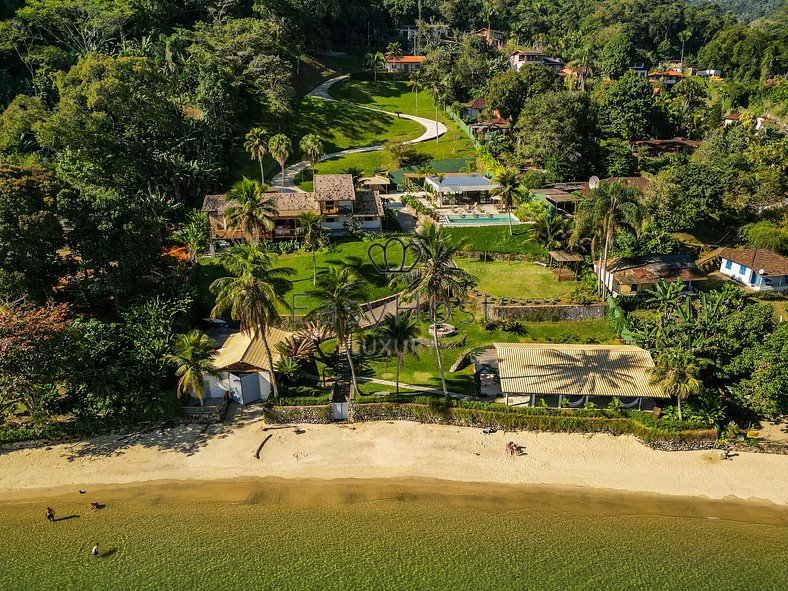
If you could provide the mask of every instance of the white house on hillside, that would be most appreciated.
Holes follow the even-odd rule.
[[[723,251],[720,269],[720,273],[742,285],[755,291],[788,291],[788,257],[783,256],[768,249],[728,249]]]
[[[532,64],[544,66],[552,68],[556,72],[560,72],[565,65],[560,59],[548,57],[542,51],[536,50],[518,50],[511,54],[509,60],[511,69],[519,72],[522,67],[528,64]]]

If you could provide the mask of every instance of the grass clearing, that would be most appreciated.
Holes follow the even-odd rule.
[[[547,260],[547,249],[533,240],[533,234],[531,225],[522,224],[513,226],[513,236],[509,235],[508,225],[502,224],[498,226],[462,227],[445,228],[445,232],[456,242],[461,242],[472,247],[473,252],[482,252],[523,255],[531,256],[536,260]]]
[[[534,263],[519,261],[508,262],[502,261],[483,262],[476,259],[458,259],[456,262],[458,266],[478,278],[477,290],[500,297],[533,298],[558,298],[567,301],[576,282],[566,281],[559,282],[550,270]]]

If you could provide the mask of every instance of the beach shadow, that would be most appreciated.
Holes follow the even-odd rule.
[[[80,517],[80,515],[74,514],[54,519],[53,522],[58,522],[71,519],[78,518]]]
[[[101,558],[106,558],[111,556],[117,553],[118,552],[118,548],[114,547],[104,552],[100,553],[98,557]]]

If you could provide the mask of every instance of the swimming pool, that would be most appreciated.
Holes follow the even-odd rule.
[[[467,214],[464,218],[457,215],[452,215],[448,216],[449,223],[454,224],[508,224],[510,219],[509,215],[503,214],[494,214],[491,218],[485,214],[480,214],[479,217],[475,217],[471,214]],[[519,219],[515,216],[511,214],[511,219],[512,223],[519,223]]]

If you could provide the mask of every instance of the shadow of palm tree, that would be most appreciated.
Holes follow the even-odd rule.
[[[638,385],[631,373],[633,368],[642,367],[642,358],[639,354],[607,350],[582,350],[571,352],[548,350],[541,355],[539,363],[527,364],[519,375],[511,376],[510,379],[527,379],[537,392],[543,391],[556,394],[593,395],[599,391],[606,392],[616,392],[615,396],[632,396]]]

